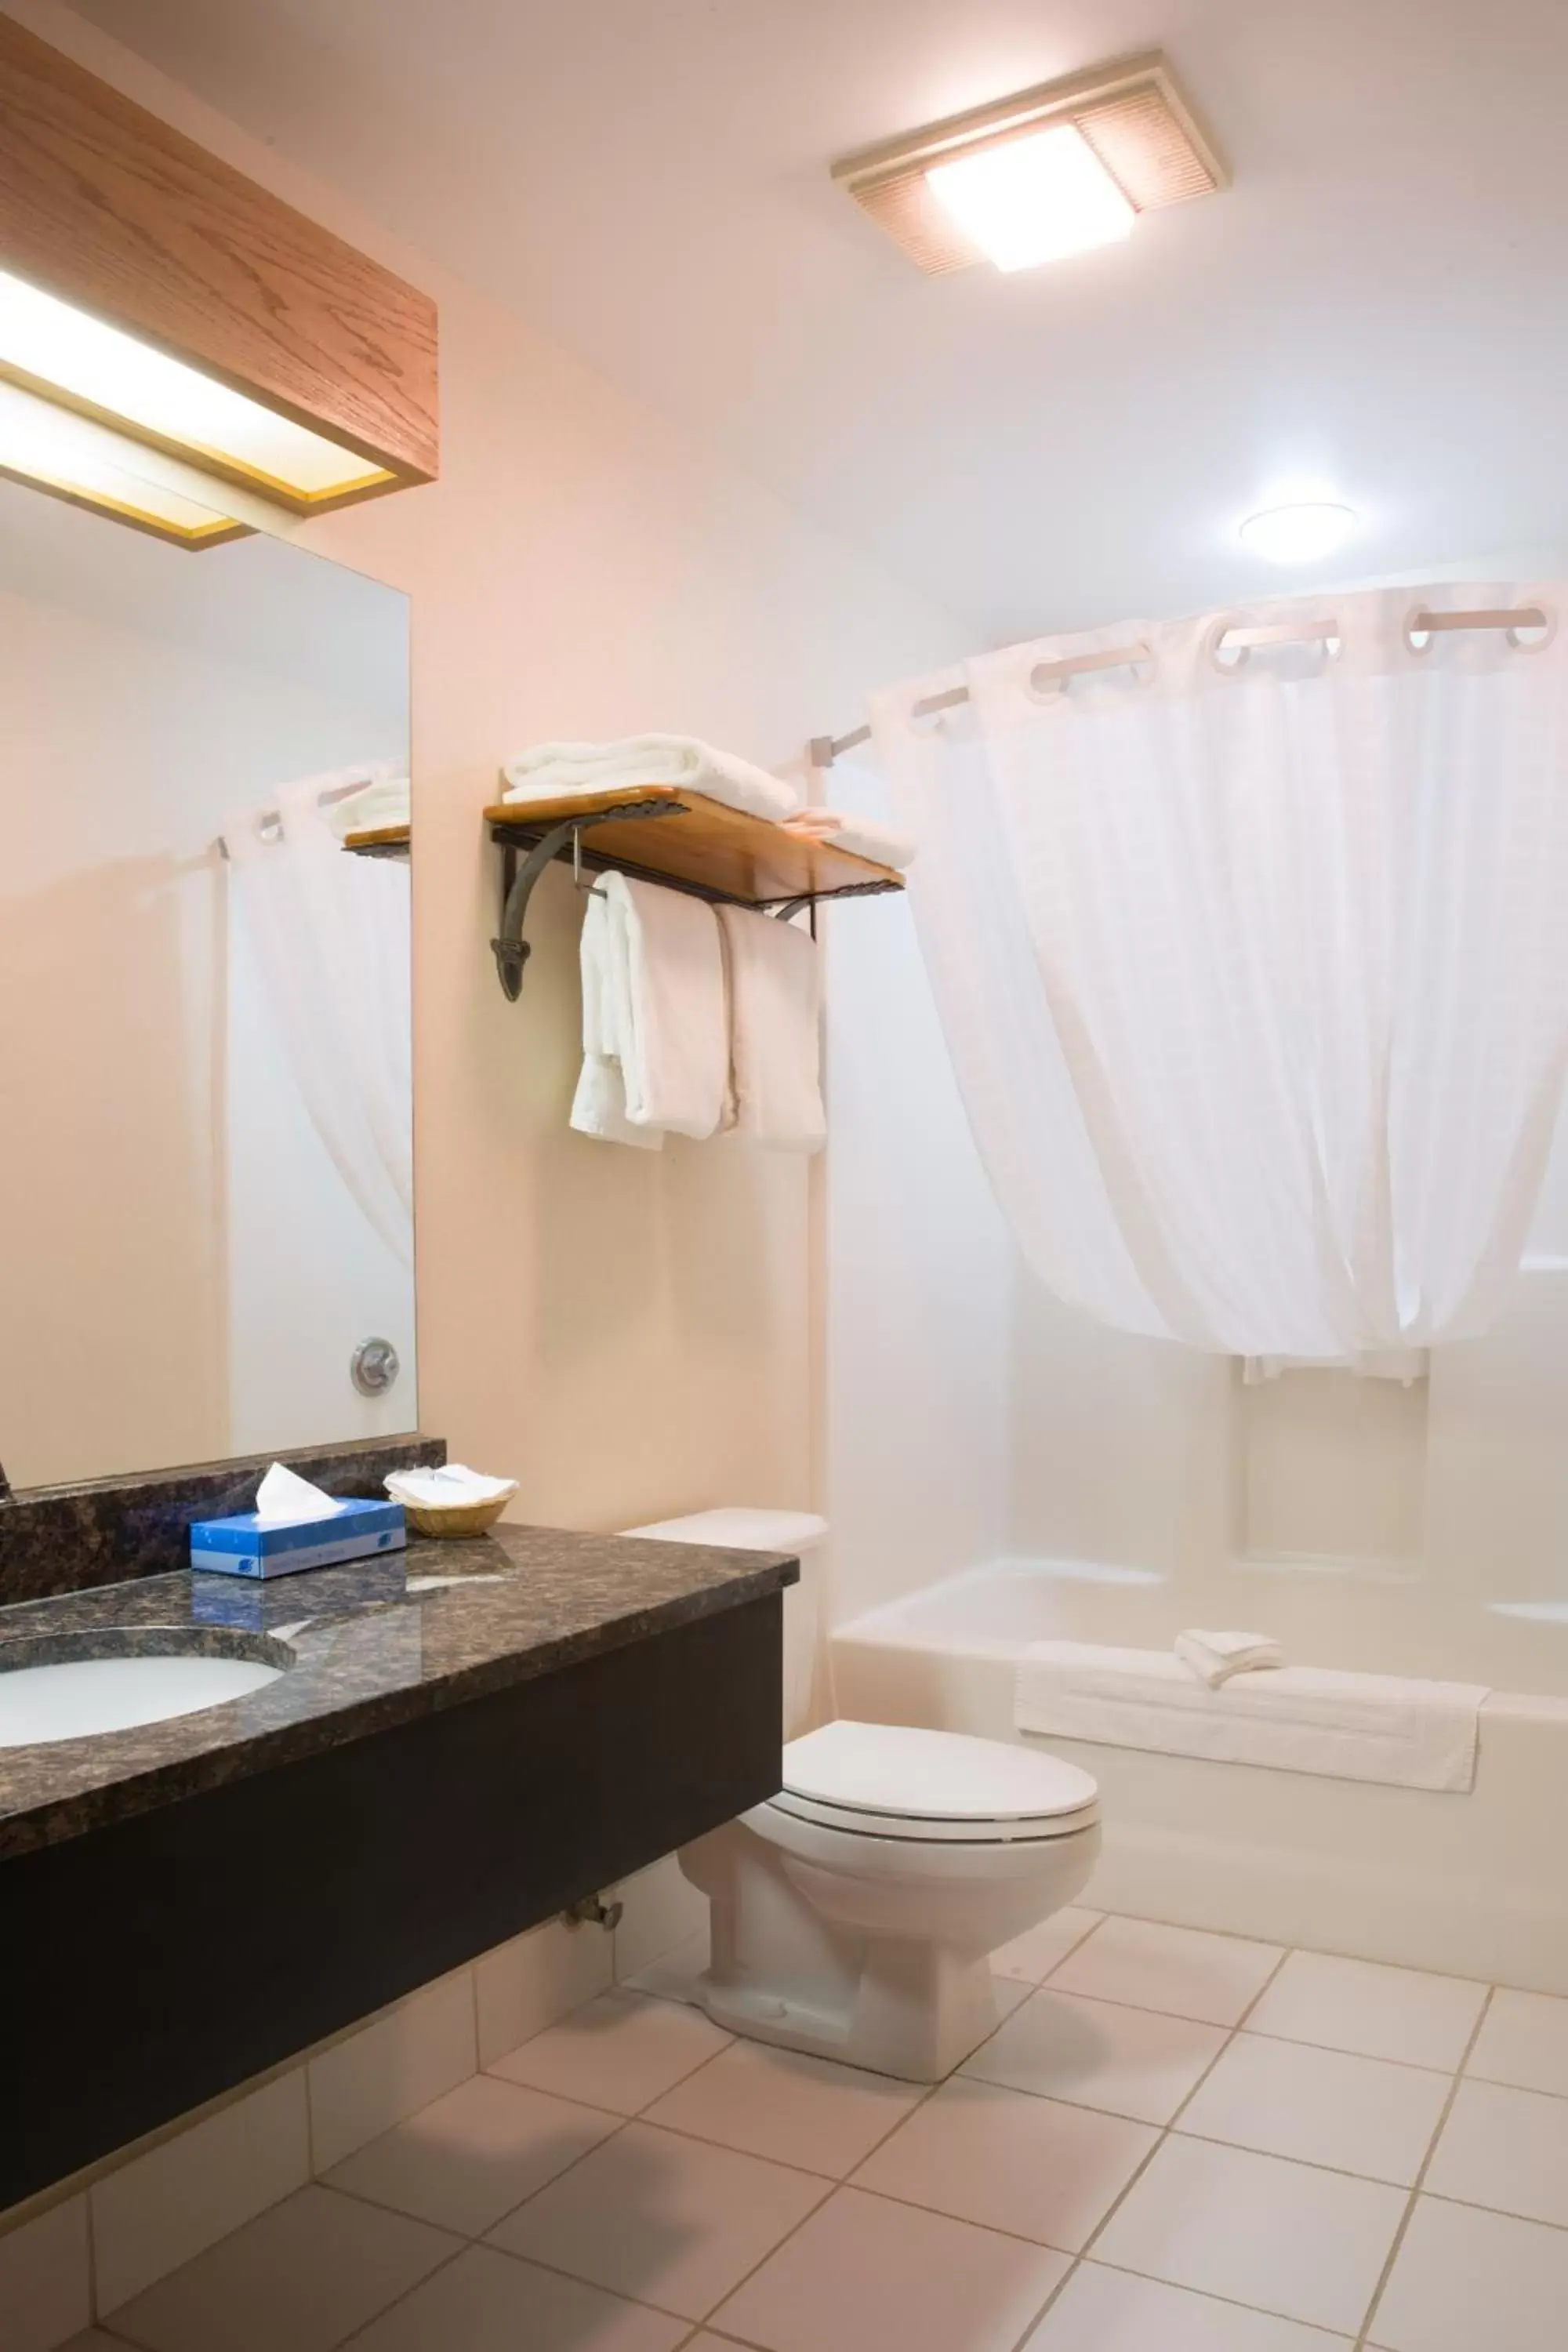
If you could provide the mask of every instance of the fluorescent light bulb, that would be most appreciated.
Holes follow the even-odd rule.
[[[1002,272],[1019,270],[1127,237],[1136,219],[1135,209],[1079,131],[1072,124],[1059,124],[928,169],[925,182],[937,202]]]
[[[1337,550],[1352,533],[1359,520],[1354,510],[1339,502],[1313,500],[1286,504],[1257,512],[1240,525],[1240,537],[1250,549],[1276,563],[1298,563],[1321,559]]]
[[[159,445],[226,466],[262,489],[274,489],[302,501],[323,499],[386,477],[385,470],[180,362],[0,270],[0,373],[32,389]]]

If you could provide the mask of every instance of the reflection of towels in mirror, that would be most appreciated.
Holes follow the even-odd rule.
[[[340,842],[350,833],[367,832],[407,825],[411,820],[411,791],[409,776],[386,770],[374,772],[366,783],[342,795],[323,796],[328,821]]]

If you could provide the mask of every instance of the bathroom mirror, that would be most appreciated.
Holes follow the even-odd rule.
[[[403,595],[292,545],[258,537],[193,555],[0,479],[0,1464],[16,1489],[416,1427],[406,856],[363,856],[340,845],[340,809],[357,780],[388,786],[407,774],[408,614]]]

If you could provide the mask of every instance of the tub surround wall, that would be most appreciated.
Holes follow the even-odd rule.
[[[833,1619],[838,1621],[1007,1549],[1009,1457],[1008,1358],[1013,1247],[978,1160],[946,1050],[907,899],[875,900],[826,919],[830,1022],[827,1080],[831,1149],[826,1156],[826,1270],[825,1556]],[[836,766],[827,783],[835,804],[888,816],[879,780],[852,761]]]

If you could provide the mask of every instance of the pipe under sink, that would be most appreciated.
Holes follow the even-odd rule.
[[[0,1749],[106,1735],[189,1715],[243,1697],[271,1685],[296,1661],[286,1643],[267,1635],[229,1629],[120,1627],[70,1634],[32,1636],[0,1644]]]

